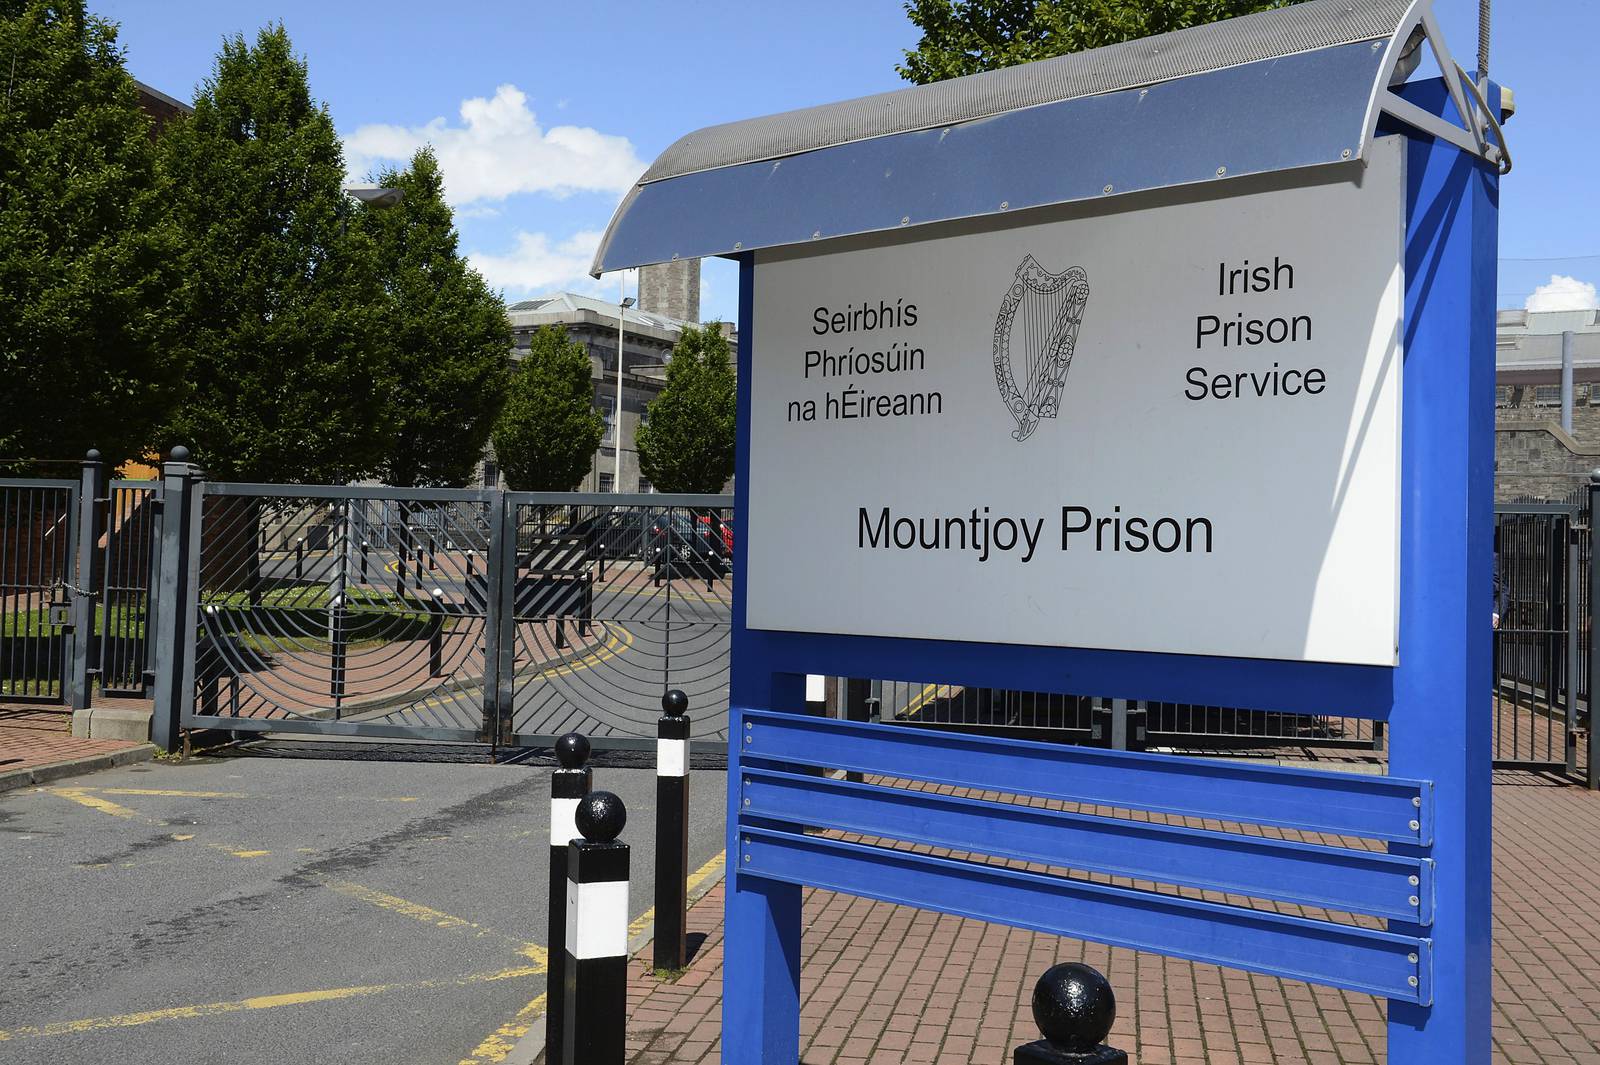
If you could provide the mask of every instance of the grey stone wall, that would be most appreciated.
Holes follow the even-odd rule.
[[[639,273],[639,295],[638,304],[641,310],[662,315],[683,321],[696,322],[700,321],[700,297],[701,265],[699,259],[681,260],[642,267]]]

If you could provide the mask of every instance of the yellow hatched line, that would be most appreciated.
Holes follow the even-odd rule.
[[[908,704],[905,713],[906,718],[913,717],[937,697],[939,697],[941,685],[935,684],[925,684],[917,696]]]
[[[235,1000],[205,1003],[0,1030],[0,1042],[22,1039],[86,1033],[102,1030],[135,1027],[159,1022],[336,1001],[397,992],[455,987],[535,976],[545,972],[541,966],[529,965],[489,972],[449,978],[323,989],[310,991],[258,996]]]

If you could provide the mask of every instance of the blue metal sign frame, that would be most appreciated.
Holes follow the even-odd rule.
[[[1396,126],[1378,132],[1407,139],[1401,470],[1401,599],[1398,666],[1387,668],[761,631],[747,629],[742,581],[734,600],[723,1060],[731,1065],[793,1065],[798,1059],[801,889],[809,885],[1385,996],[1390,1062],[1486,1064],[1490,1054],[1490,667],[1493,336],[1498,189],[1495,167],[1451,144]],[[1373,777],[1090,750],[806,718],[805,673],[940,680],[991,688],[1065,692],[1363,716],[1390,722],[1389,777]],[[875,772],[910,780],[1380,841],[1387,853],[1091,816],[841,781],[815,774],[818,768]],[[1384,918],[1388,928],[1310,919],[844,840],[847,833]],[[762,325],[752,317],[754,264],[741,258],[737,528],[748,524],[751,352]],[[1405,85],[1406,99],[1453,122],[1456,114],[1441,81]]]

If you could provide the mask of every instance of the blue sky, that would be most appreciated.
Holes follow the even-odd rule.
[[[595,283],[583,276],[596,240],[626,185],[676,137],[705,125],[901,87],[893,66],[918,37],[897,0],[653,3],[608,0],[579,4],[467,0],[451,4],[413,0],[89,0],[92,10],[119,22],[131,72],[141,80],[184,100],[207,75],[221,37],[282,19],[309,66],[313,92],[326,103],[358,169],[427,139],[440,149],[466,252],[509,299],[565,288],[616,295],[616,279]],[[1558,285],[1566,299],[1591,300],[1600,277],[1600,219],[1594,189],[1600,158],[1593,121],[1595,45],[1600,39],[1600,5],[1590,0],[1542,0],[1515,4],[1499,3],[1490,72],[1515,89],[1519,112],[1507,130],[1517,168],[1505,182],[1502,200],[1502,305],[1516,305],[1554,274],[1576,280]],[[1454,51],[1471,68],[1476,38],[1476,0],[1434,0]],[[736,277],[726,263],[706,264],[704,314],[732,318]]]

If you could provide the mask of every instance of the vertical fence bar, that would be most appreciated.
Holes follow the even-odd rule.
[[[518,510],[503,490],[488,490],[485,495],[489,506],[490,543],[486,574],[486,614],[484,630],[483,738],[486,742],[510,744],[514,730],[514,684],[516,620],[515,602],[518,572],[516,542]]]
[[[1586,620],[1589,624],[1589,761],[1584,772],[1584,781],[1592,791],[1600,787],[1600,720],[1595,719],[1595,694],[1600,691],[1600,632],[1595,631],[1595,604],[1600,603],[1600,469],[1589,473],[1589,615]]]
[[[1568,776],[1576,774],[1578,717],[1576,696],[1579,666],[1578,623],[1579,580],[1577,512],[1575,508],[1563,523],[1566,532],[1564,618],[1563,673],[1564,727],[1561,733]]]
[[[70,650],[66,683],[68,702],[74,711],[90,709],[92,697],[92,674],[97,664],[95,622],[99,585],[97,581],[97,552],[107,493],[106,471],[100,452],[90,448],[81,464],[76,520],[76,563],[68,572],[72,627],[69,639]]]
[[[189,449],[180,446],[173,449],[170,461],[163,463],[161,568],[157,593],[164,605],[160,611],[155,653],[156,659],[152,739],[163,751],[172,752],[179,747],[183,719],[194,697],[194,637],[198,588],[193,578],[199,559],[200,543],[190,541],[199,524],[199,504],[203,493],[198,470],[188,463]]]

